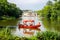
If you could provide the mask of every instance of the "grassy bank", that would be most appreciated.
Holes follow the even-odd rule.
[[[7,29],[4,28],[2,29],[0,29],[0,40],[60,40],[60,34],[57,33],[59,32],[53,32],[49,31],[41,32],[37,33],[37,36],[33,36],[29,38],[25,37],[21,37],[13,36],[11,33],[10,29],[6,28]]]

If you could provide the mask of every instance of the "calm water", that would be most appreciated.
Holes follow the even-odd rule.
[[[14,30],[12,30],[12,34],[16,35],[17,36],[31,36],[36,35],[37,32],[44,31],[49,30],[53,31],[57,31],[60,32],[60,20],[52,20],[44,18],[41,20],[38,19],[38,17],[22,17],[24,16],[20,17],[23,19],[21,20],[20,19],[18,20],[3,20],[1,21],[0,19],[0,26],[5,26],[9,27],[7,26],[13,27]],[[41,25],[41,26],[39,31],[38,30],[26,29],[18,29],[18,25],[16,24],[21,23],[22,25],[22,20],[23,20],[25,19],[31,19],[35,21],[35,23],[36,25],[39,21]],[[27,31],[29,33],[24,33],[24,31]],[[15,29],[14,27],[15,25]]]
[[[26,12],[28,13],[23,13],[22,18],[21,16],[22,20],[18,21],[18,23],[23,24],[23,20],[27,19],[28,20],[34,20],[35,21],[34,24],[35,26],[39,21],[41,25],[42,26],[38,28],[41,30],[34,29],[36,30],[32,29],[18,29],[18,26],[17,26],[15,31],[14,31],[11,33],[17,36],[26,36],[24,37],[30,36],[28,37],[33,36],[34,36],[38,33],[36,32],[45,31],[44,25],[43,25],[42,21],[39,20],[37,16],[37,12],[36,14],[31,12]],[[28,25],[30,24],[28,23],[27,23]]]
[[[41,25],[42,26],[38,28],[41,30],[34,29],[36,30],[30,29],[18,29],[18,25],[16,28],[16,29],[12,34],[16,35],[17,36],[26,36],[24,37],[30,36],[28,37],[36,35],[38,33],[36,32],[45,31],[44,24],[43,26],[42,21],[38,20],[38,17],[22,17],[24,16],[20,17],[23,19],[20,21],[18,21],[18,23],[21,22],[19,23],[23,24],[22,20],[26,20],[24,19],[32,20],[36,21],[33,23],[37,24],[39,21]]]
[[[43,20],[42,18],[44,26],[47,30],[56,31],[60,32],[60,20],[52,19],[52,20],[44,18]]]
[[[28,36],[36,35],[36,33],[40,31],[36,30],[33,30],[29,29],[31,30],[27,29],[20,29],[19,31],[18,26],[17,24],[20,22],[22,23],[23,18],[24,19],[34,19],[35,20],[35,24],[37,24],[39,21],[41,25],[40,30],[43,31],[47,30],[56,31],[60,32],[60,21],[58,20],[50,20],[43,18],[45,19],[39,20],[36,16],[35,18],[33,17],[22,17],[22,20],[13,20],[5,21],[6,20],[0,21],[0,26],[11,26],[11,27],[15,26],[15,30],[12,30],[12,34],[16,35],[17,36],[25,36],[29,35]],[[28,32],[28,34],[23,32],[27,30],[29,33],[30,31],[30,35]]]
[[[0,20],[0,26],[16,26],[16,25],[18,21],[19,20]]]

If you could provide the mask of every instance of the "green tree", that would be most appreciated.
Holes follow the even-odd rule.
[[[43,15],[40,15],[48,18],[49,18],[53,19],[51,18],[56,19],[58,18],[59,20],[60,16],[60,0],[54,0],[54,2],[50,1],[48,1],[46,6],[41,10],[39,10],[37,11],[40,16],[39,12],[40,13],[42,14]]]
[[[12,17],[19,18],[19,15],[22,15],[22,10],[16,7],[18,6],[14,5],[16,4],[10,3],[6,0],[0,0],[0,19],[2,15],[3,17],[4,15],[7,16]]]

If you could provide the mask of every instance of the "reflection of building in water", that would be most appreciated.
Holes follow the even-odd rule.
[[[22,33],[32,35],[35,33],[33,32],[26,32],[28,31]]]
[[[29,30],[25,29],[24,28],[23,33],[26,34],[33,35],[34,34],[34,30],[27,29]]]

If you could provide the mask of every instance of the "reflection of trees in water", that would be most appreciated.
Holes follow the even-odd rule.
[[[44,21],[44,24],[47,29],[51,30],[55,30],[60,31],[60,21],[57,20],[59,19],[50,19],[46,18],[42,21]]]

